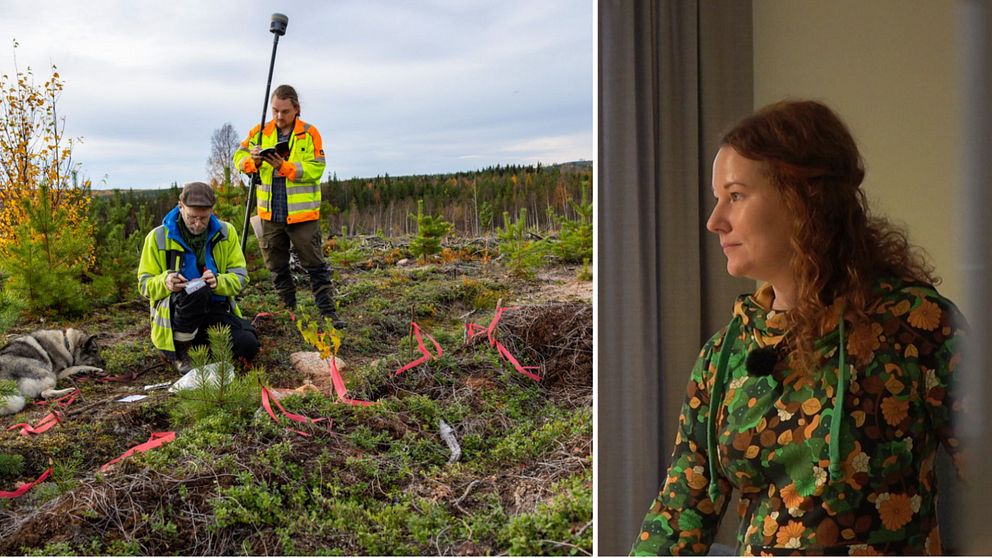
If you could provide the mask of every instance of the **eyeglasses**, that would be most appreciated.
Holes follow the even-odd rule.
[[[187,211],[184,214],[184,219],[191,223],[207,223],[211,219],[212,213],[202,216],[196,216]]]

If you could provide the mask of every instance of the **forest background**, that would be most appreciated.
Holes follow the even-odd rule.
[[[64,120],[60,120],[56,102],[64,86],[55,68],[44,84],[34,85],[31,70],[0,80],[3,102],[0,106],[0,254],[6,262],[0,268],[0,334],[26,309],[36,313],[66,312],[70,315],[122,301],[133,295],[134,272],[143,238],[177,202],[180,184],[158,190],[94,190],[72,157],[73,138],[64,137]],[[546,166],[499,165],[472,172],[412,176],[339,179],[334,172],[322,185],[321,225],[324,238],[350,239],[359,236],[415,236],[419,230],[418,211],[450,225],[448,232],[462,237],[509,236],[514,225],[526,258],[513,258],[518,262],[529,261],[533,269],[555,246],[563,261],[584,264],[591,274],[592,240],[591,161],[579,161]],[[230,164],[241,137],[228,122],[214,132],[205,170],[218,194],[217,216],[242,228],[248,186]],[[567,237],[556,243],[559,232]]]

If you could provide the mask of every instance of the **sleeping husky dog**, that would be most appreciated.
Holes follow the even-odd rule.
[[[104,363],[94,336],[75,329],[63,330],[41,330],[16,337],[0,350],[0,380],[11,380],[15,382],[18,394],[0,397],[0,415],[16,413],[24,407],[27,399],[33,399],[39,396],[48,399],[71,393],[72,389],[55,390],[57,380],[81,372],[101,372]]]

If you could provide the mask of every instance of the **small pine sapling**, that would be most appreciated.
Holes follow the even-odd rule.
[[[66,314],[78,314],[88,309],[90,302],[84,291],[82,280],[84,273],[90,264],[89,257],[93,249],[92,227],[86,222],[75,227],[70,225],[68,210],[62,206],[55,206],[50,202],[54,191],[42,184],[34,194],[21,200],[25,218],[14,227],[16,240],[5,247],[5,259],[0,265],[6,273],[5,290],[23,302],[28,310],[34,312],[55,311]]]
[[[454,225],[446,221],[442,217],[425,214],[423,210],[423,202],[421,198],[418,202],[418,210],[417,215],[410,215],[410,219],[416,219],[418,229],[416,237],[412,241],[410,247],[411,254],[422,261],[426,261],[426,257],[439,253],[441,241],[452,232]]]
[[[194,388],[177,391],[178,402],[173,412],[175,422],[183,423],[190,421],[196,422],[219,413],[236,420],[246,417],[257,409],[259,402],[262,371],[254,369],[246,376],[237,376],[233,360],[233,349],[229,325],[215,325],[208,329],[209,346],[198,346],[188,353],[195,370]]]
[[[333,248],[328,252],[328,256],[336,266],[347,268],[362,259],[362,253],[359,241],[349,237],[348,230],[346,225],[342,225],[340,235],[334,239]]]
[[[507,264],[512,274],[519,277],[531,279],[536,276],[536,271],[545,257],[545,244],[528,238],[526,227],[527,215],[526,208],[520,208],[516,222],[511,222],[509,212],[503,212],[504,229],[498,233],[500,254],[507,258]]]
[[[560,223],[559,241],[553,245],[553,251],[562,261],[570,263],[579,263],[592,260],[593,244],[593,227],[592,220],[593,206],[588,197],[588,190],[583,187],[581,204],[569,199],[569,204],[578,217],[577,219],[563,219]]]

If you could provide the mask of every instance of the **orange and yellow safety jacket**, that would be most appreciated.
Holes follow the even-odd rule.
[[[297,118],[289,140],[290,154],[280,169],[275,169],[264,160],[259,170],[256,166],[249,150],[258,144],[258,124],[253,128],[233,156],[235,167],[246,173],[260,172],[261,184],[257,190],[258,215],[263,219],[272,220],[272,181],[274,171],[286,179],[288,209],[287,224],[319,219],[319,211],[321,200],[320,181],[326,165],[321,136],[315,127]],[[261,148],[276,146],[278,135],[274,120],[267,122],[262,132]]]

